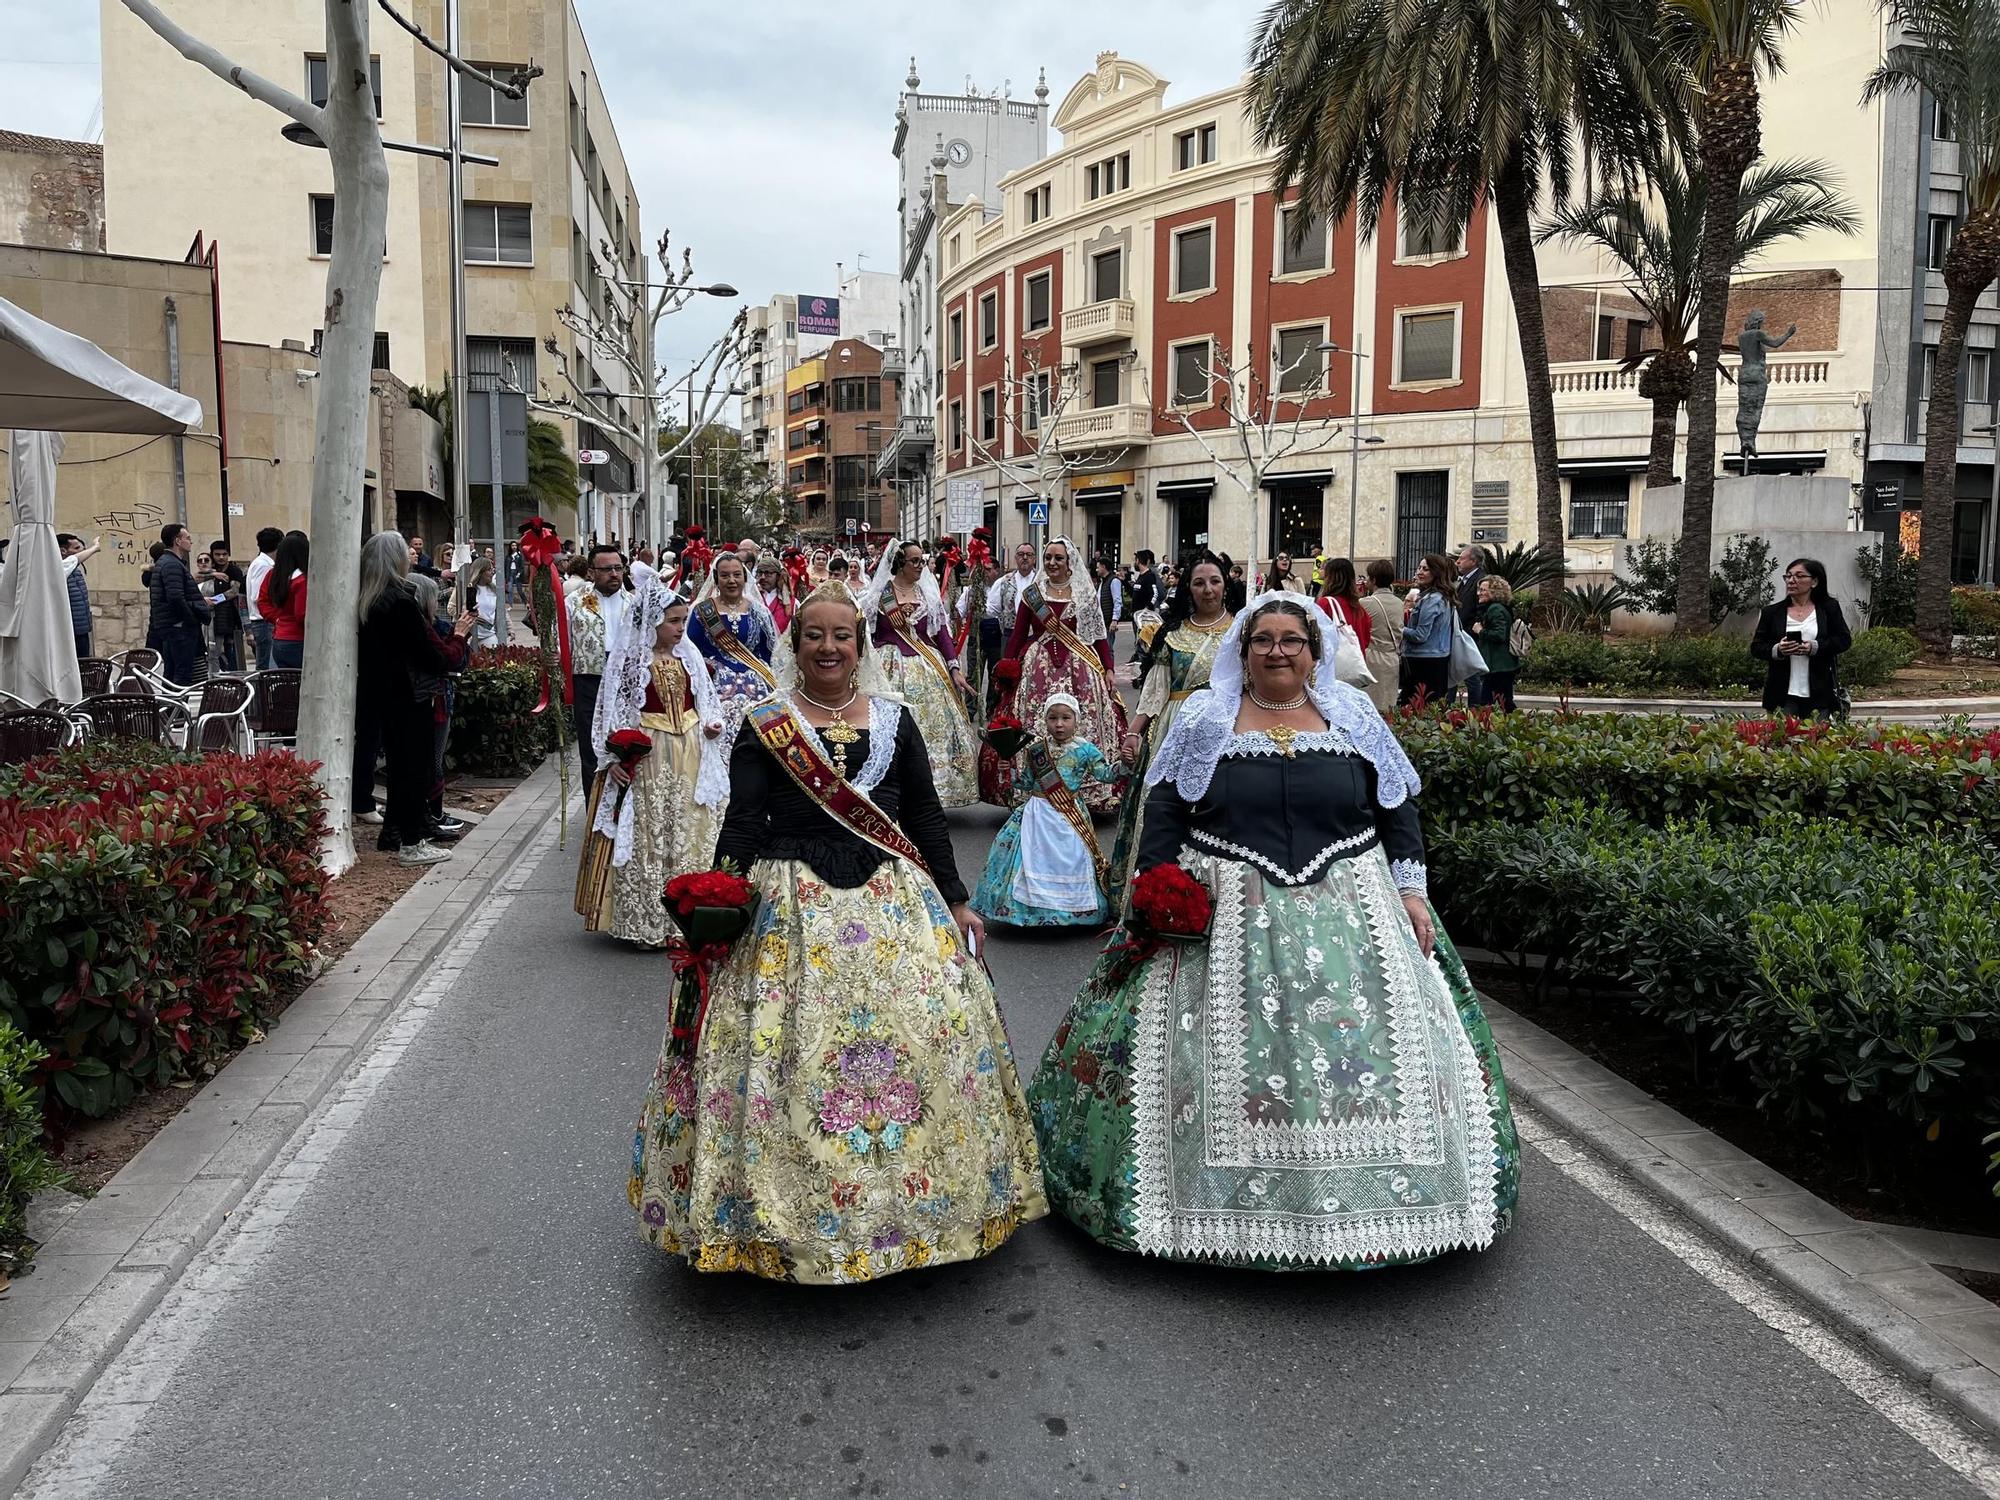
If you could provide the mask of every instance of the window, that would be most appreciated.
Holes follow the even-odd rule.
[[[1026,223],[1035,224],[1052,216],[1052,185],[1045,184],[1028,190],[1024,196]]]
[[[1309,211],[1301,207],[1283,209],[1279,219],[1280,244],[1279,261],[1281,275],[1296,275],[1326,271],[1331,263],[1329,226],[1323,216],[1309,216]]]
[[[473,391],[488,391],[499,385],[531,392],[539,391],[536,363],[538,344],[531,338],[475,337],[467,339],[468,388]]]
[[[465,125],[525,128],[529,125],[529,106],[526,88],[519,100],[509,97],[483,82],[459,75],[461,119]],[[508,83],[522,66],[512,63],[477,62],[470,65],[491,77]],[[589,153],[592,158],[590,165],[595,165],[595,150]]]
[[[1037,431],[1052,409],[1052,377],[1049,371],[1035,371],[1028,376],[1023,401],[1021,425],[1024,431]]]
[[[1625,359],[1636,359],[1642,350],[1645,329],[1647,325],[1642,319],[1630,319],[1625,326],[1624,355]]]
[[[464,207],[464,259],[469,264],[503,264],[524,265],[533,264],[532,207],[525,204],[486,204],[466,203]]]
[[[882,383],[879,377],[848,377],[835,380],[833,387],[834,405],[835,412],[880,411],[882,399]]]
[[[1931,136],[1933,140],[1944,142],[1954,142],[1956,138],[1948,111],[1942,101],[1934,101]]]
[[[1173,294],[1188,295],[1212,290],[1214,286],[1213,225],[1205,225],[1176,232],[1173,237]]]
[[[310,207],[312,242],[312,253],[321,256],[331,256],[334,230],[334,198],[330,195],[310,195]]]
[[[794,487],[803,484],[806,478],[806,467],[802,465],[791,466],[789,473],[789,481]]]
[[[391,371],[389,334],[378,330],[374,336],[371,357],[371,370]]]
[[[962,450],[965,445],[965,419],[963,403],[959,401],[952,401],[948,407],[949,424],[949,449],[954,452]]]
[[[1091,366],[1092,407],[1097,408],[1115,407],[1121,402],[1121,360],[1113,358],[1095,362]]]
[[[1623,474],[1580,475],[1572,479],[1569,516],[1569,536],[1574,539],[1626,538],[1628,532],[1629,478]]]
[[[964,360],[964,318],[962,309],[954,309],[948,317],[948,341],[949,363],[956,365]]]
[[[979,430],[982,443],[992,444],[998,438],[998,387],[988,386],[978,392]]]
[[[1191,407],[1209,404],[1212,396],[1211,345],[1207,339],[1173,346],[1170,351],[1170,362],[1172,401],[1176,407]]]
[[[1463,231],[1457,228],[1448,228],[1435,222],[1413,221],[1405,214],[1401,218],[1399,259],[1414,260],[1446,258],[1461,254],[1463,247]]]
[[[328,99],[328,60],[324,54],[308,54],[306,58],[308,97],[315,106],[324,108]],[[370,57],[370,78],[376,118],[383,119],[383,103],[381,65],[379,57]]]
[[[1955,231],[1956,219],[1954,215],[1930,214],[1929,219],[1928,243],[1926,267],[1933,270],[1942,270],[1951,247]]]
[[[1449,470],[1430,470],[1397,474],[1397,510],[1396,557],[1398,577],[1413,578],[1417,567],[1425,553],[1441,553],[1445,550],[1448,501]]]
[[[834,487],[836,504],[853,504],[863,499],[872,486],[867,459],[863,456],[837,456],[834,461]]]
[[[1052,315],[1052,275],[1048,272],[1041,272],[1027,278],[1024,284],[1025,315],[1024,320],[1025,332],[1035,332],[1050,327]]]
[[[1992,350],[1967,350],[1965,356],[1966,378],[1966,400],[1971,403],[1984,404],[1991,400],[1991,378]]]
[[[1215,162],[1218,156],[1218,139],[1217,126],[1211,123],[1175,136],[1175,170],[1180,171]]]
[[[1455,310],[1399,314],[1398,320],[1398,354],[1396,382],[1400,384],[1446,382],[1458,379],[1457,314]]]
[[[787,408],[789,413],[796,414],[803,412],[805,405],[804,390],[800,389],[791,392],[788,397]]]
[[[1091,262],[1091,282],[1092,302],[1115,300],[1123,295],[1122,266],[1122,250],[1113,249],[1093,256]]]
[[[1600,314],[1597,319],[1595,346],[1593,358],[1598,361],[1610,361],[1614,356],[1613,351],[1615,344],[1618,320],[1614,315]]]
[[[1937,346],[1924,346],[1922,358],[1920,394],[1923,398],[1928,399],[1934,386],[1937,366]]]
[[[988,291],[980,296],[978,307],[979,346],[983,352],[996,348],[998,341],[998,291]]]
[[[1130,152],[1124,152],[1087,167],[1085,175],[1087,197],[1093,200],[1130,187]]]
[[[948,265],[955,268],[960,261],[961,251],[960,239],[959,235],[954,235],[949,242],[948,251]]]
[[[788,433],[788,450],[798,450],[808,446],[808,434],[805,425],[791,429]]]
[[[1319,386],[1323,380],[1324,360],[1318,345],[1326,338],[1319,324],[1278,330],[1275,353],[1277,388],[1281,393],[1298,394]]]

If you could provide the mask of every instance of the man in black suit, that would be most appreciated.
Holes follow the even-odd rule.
[[[1484,555],[1477,546],[1469,543],[1457,555],[1457,582],[1458,626],[1469,633],[1479,608],[1478,593],[1480,583],[1487,573]],[[1476,674],[1464,684],[1470,699],[1474,704],[1480,701],[1477,686],[1484,674]],[[1457,692],[1455,688],[1450,697],[1455,703]]]
[[[1160,611],[1163,607],[1161,578],[1157,570],[1155,553],[1150,549],[1140,549],[1134,554],[1139,570],[1132,579],[1132,608],[1135,619],[1141,611]],[[1136,638],[1132,661],[1136,664],[1144,653],[1144,641]],[[1135,638],[1140,628],[1135,622]]]
[[[161,528],[160,539],[165,549],[152,568],[149,583],[149,639],[157,639],[166,678],[180,687],[194,684],[196,662],[202,651],[203,629],[211,614],[210,603],[197,586],[187,563],[193,549],[193,536],[186,526],[171,522]]]

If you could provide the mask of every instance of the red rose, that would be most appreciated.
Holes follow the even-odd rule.
[[[1156,867],[1138,876],[1132,886],[1131,911],[1144,925],[1158,933],[1191,936],[1206,932],[1213,917],[1213,900],[1206,888],[1178,864],[1169,864]]]
[[[628,728],[615,731],[607,738],[607,752],[629,771],[652,751],[653,745],[650,734],[642,729]]]
[[[679,876],[668,882],[665,892],[666,898],[684,916],[701,907],[725,908],[750,906],[754,895],[753,888],[744,877],[722,870],[711,870]]]
[[[995,680],[1005,684],[1019,683],[1021,675],[1021,663],[1018,658],[1006,657],[998,661],[993,669]]]
[[[1017,731],[1023,729],[1023,725],[1019,718],[1013,715],[1002,712],[995,715],[989,722],[987,727],[989,731]]]

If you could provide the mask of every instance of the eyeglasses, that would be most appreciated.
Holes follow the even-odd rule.
[[[1813,575],[1803,571],[1791,571],[1784,575],[1786,581],[1813,581]]]
[[[1249,647],[1259,654],[1274,655],[1287,659],[1294,658],[1308,647],[1308,639],[1301,635],[1274,636],[1260,633],[1249,638]]]

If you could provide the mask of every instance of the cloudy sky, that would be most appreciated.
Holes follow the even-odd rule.
[[[832,292],[835,262],[894,270],[896,188],[891,146],[897,95],[913,52],[927,92],[961,92],[969,75],[983,91],[1011,82],[1015,98],[1031,98],[1038,67],[1047,67],[1054,104],[1106,48],[1140,61],[1171,80],[1170,103],[1225,86],[1240,73],[1257,0],[1154,0],[1144,8],[1083,6],[1071,0],[954,0],[932,7],[859,0],[832,7],[803,0],[691,0],[669,7],[656,0],[576,0],[638,188],[648,240],[670,225],[677,243],[694,246],[700,275],[730,281],[755,302],[777,292]],[[0,0],[0,127],[60,137],[95,138],[98,124],[97,0]],[[728,307],[712,302],[663,328],[662,357],[691,356],[727,322]],[[163,9],[199,32],[202,0],[161,0]],[[397,44],[393,27],[377,14],[377,47]],[[273,4],[311,5],[314,0],[269,0]]]

